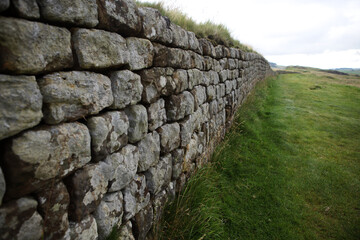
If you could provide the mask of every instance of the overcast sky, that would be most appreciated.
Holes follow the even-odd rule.
[[[163,0],[165,5],[178,8],[199,23],[208,20],[226,25],[234,37],[244,43],[249,45],[262,54],[270,61],[282,65],[297,65],[327,68],[347,67],[360,68],[360,0],[242,0]],[[140,0],[144,1],[157,2],[160,0]]]

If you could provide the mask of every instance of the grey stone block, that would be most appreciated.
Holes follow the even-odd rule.
[[[71,72],[60,72],[46,75],[42,78],[38,80],[40,90],[43,95],[44,107],[44,120],[49,124],[56,124],[65,121],[78,119],[90,114],[96,114],[106,107],[110,106],[113,102],[113,97],[111,89],[111,82],[109,78],[104,75],[90,72],[73,71]]]
[[[43,115],[41,110],[42,108],[42,96],[34,76],[12,76],[0,74],[0,140],[18,133],[26,129],[37,125],[40,121]]]
[[[76,29],[73,33],[73,39],[72,39],[79,63],[80,67],[84,69],[95,69],[120,67],[128,63],[129,59],[129,53],[126,45],[126,41],[123,37],[116,33],[107,32],[102,30],[92,29]]]
[[[25,20],[12,18],[0,17],[0,48],[3,49],[0,53],[0,71],[16,74],[36,74],[68,68],[73,66],[73,57],[71,47],[71,32],[64,28],[56,27],[41,23],[33,22]]]
[[[95,27],[99,23],[98,18],[98,12],[96,0],[37,0],[40,7],[41,12],[41,16],[46,20],[53,22],[66,23],[78,26]]]

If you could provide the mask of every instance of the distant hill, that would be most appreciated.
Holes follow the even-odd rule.
[[[360,68],[336,68],[331,70],[334,70],[345,73],[355,75],[360,75]]]
[[[275,68],[277,67],[277,64],[272,62],[269,62],[270,67]]]

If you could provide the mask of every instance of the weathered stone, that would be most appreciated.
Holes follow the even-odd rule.
[[[175,180],[179,178],[182,172],[182,166],[184,159],[184,149],[177,149],[172,152],[172,179]]]
[[[225,92],[226,87],[224,83],[220,83],[217,88],[217,93],[218,99],[219,99],[225,96],[226,90]]]
[[[35,74],[68,68],[73,66],[73,57],[71,47],[71,34],[67,29],[58,27],[51,26],[46,24],[11,18],[0,17],[0,48],[2,49],[0,52],[0,71],[18,74]]]
[[[4,11],[8,9],[10,5],[10,0],[1,0],[0,3],[0,12]]]
[[[176,182],[176,186],[175,188],[177,193],[179,193],[184,190],[187,178],[186,179],[186,174],[184,173],[182,173],[179,178],[178,178]]]
[[[192,88],[191,94],[192,93],[194,97],[194,110],[196,111],[199,107],[202,104],[207,100],[206,87],[202,86],[195,86],[193,90]]]
[[[225,69],[219,72],[219,76],[220,82],[225,82],[228,78],[228,71],[229,70]]]
[[[76,29],[73,33],[73,39],[72,39],[79,63],[80,67],[84,69],[90,69],[113,68],[121,66],[127,64],[129,60],[129,53],[126,45],[126,41],[123,37],[118,34],[94,29]]]
[[[0,74],[0,140],[16,134],[23,130],[37,125],[43,116],[41,111],[42,105],[42,97],[34,76],[12,76]]]
[[[173,80],[172,76],[175,71],[171,68],[160,68],[157,67],[153,68],[144,70],[139,73],[141,77],[142,82],[144,89],[142,96],[142,100],[148,103],[152,103],[156,101],[160,96],[168,96],[174,93],[177,87],[177,83]]]
[[[92,117],[87,120],[87,124],[91,136],[92,154],[92,161],[100,161],[108,155],[117,151],[122,147],[126,145],[128,140],[127,134],[129,126],[129,122],[127,117],[124,112],[117,111],[107,112],[101,115]]]
[[[203,120],[202,123],[207,122],[210,118],[210,113],[209,108],[210,104],[209,103],[205,103],[201,105],[202,115]]]
[[[168,120],[173,121],[179,120],[192,113],[193,113],[194,109],[194,98],[190,92],[186,91],[182,93],[177,95],[171,95],[168,102],[166,102],[167,116]]]
[[[191,69],[187,71],[188,73],[189,89],[193,89],[195,85],[196,86],[202,83],[204,78],[203,74],[200,70],[196,69]]]
[[[171,154],[166,155],[160,159],[159,163],[155,166],[150,168],[145,174],[146,178],[147,186],[150,192],[156,195],[158,193],[162,190],[162,188],[166,186],[170,183],[171,179],[172,169],[172,158]]]
[[[130,35],[138,34],[141,30],[141,20],[138,9],[134,1],[130,0],[98,0],[99,8],[99,27],[111,31],[118,32],[123,34]]]
[[[33,199],[28,197],[24,197],[19,199],[15,201],[8,202],[2,205],[0,209],[0,238],[3,239],[35,240],[37,240],[41,238],[43,234],[43,221],[41,217],[36,210],[37,206],[37,202]]]
[[[230,94],[230,93],[232,90],[233,89],[233,85],[232,81],[228,80],[229,81],[225,81],[225,93],[226,95]]]
[[[172,76],[176,86],[175,93],[177,94],[182,92],[187,89],[188,89],[188,75],[186,70],[180,69],[176,69],[178,70],[175,70]]]
[[[205,64],[204,57],[201,55],[196,53],[190,52],[191,53],[192,63],[195,69],[196,68],[200,70],[205,70]]]
[[[161,67],[170,67],[181,68],[181,63],[183,55],[184,50],[183,50],[176,48],[171,48],[158,44],[154,44],[154,49],[155,53],[154,58],[154,66]]]
[[[39,204],[38,209],[43,218],[45,223],[44,228],[44,239],[60,239],[64,238],[67,233],[69,227],[68,214],[68,208],[70,200],[67,190],[66,186],[61,182],[52,184],[46,188],[37,193],[37,197]]]
[[[131,221],[129,221],[121,227],[119,231],[119,240],[135,240],[134,235],[133,237],[132,225]]]
[[[150,67],[152,65],[154,53],[153,46],[151,42],[149,40],[145,39],[138,38],[132,37],[130,37],[126,39],[126,40],[129,53],[129,64],[130,70],[137,70]]]
[[[5,180],[1,167],[0,168],[0,207],[2,204],[2,200],[6,190],[6,184]]]
[[[181,147],[186,147],[190,140],[195,128],[194,123],[194,117],[195,116],[191,115],[187,117],[182,121],[180,123],[180,129]]]
[[[214,85],[211,85],[207,87],[207,101],[211,101],[215,99],[216,95],[216,89]]]
[[[194,132],[193,136],[190,141],[186,148],[183,164],[183,171],[190,173],[193,171],[193,161],[198,155],[198,138],[196,134]]]
[[[123,190],[124,198],[124,221],[126,221],[130,219],[135,216],[138,212],[149,204],[150,200],[150,194],[146,186],[146,179],[144,175],[136,175],[134,178],[127,187]]]
[[[189,49],[189,45],[188,32],[179,26],[173,23],[169,24],[173,34],[173,36],[172,45],[176,47],[185,49]]]
[[[188,51],[177,48],[171,48],[163,46],[159,44],[154,44],[154,49],[155,53],[153,63],[154,66],[159,67],[170,67],[177,68],[188,69],[192,67],[192,60],[190,55]]]
[[[125,109],[125,111],[128,117],[129,121],[129,127],[128,132],[129,142],[132,143],[138,142],[140,140],[145,137],[145,136],[148,131],[148,125],[147,112],[145,107],[141,105],[132,105]]]
[[[100,203],[103,197],[107,190],[108,180],[105,176],[103,168],[101,162],[96,164],[92,164],[86,165],[83,169],[76,171],[74,175],[65,180],[67,186],[69,191],[71,201],[69,207],[69,219],[77,222],[85,218],[89,214],[95,211],[97,207]]]
[[[216,115],[216,114],[218,111],[218,104],[217,100],[214,100],[210,102],[209,108],[210,116],[212,116]]]
[[[131,182],[136,173],[138,167],[139,157],[139,153],[138,148],[134,146],[129,144],[121,149],[122,150],[109,156],[104,160],[110,167],[110,172],[105,173],[105,177],[111,182],[111,187],[110,185],[109,192],[118,191],[122,189]]]
[[[13,5],[18,16],[23,18],[30,19],[39,19],[40,17],[40,10],[36,0],[12,0]]]
[[[215,46],[215,58],[218,59],[223,58],[224,56],[223,46],[222,45],[219,45]]]
[[[41,16],[46,20],[53,22],[58,22],[71,24],[79,26],[94,27],[99,23],[98,18],[98,12],[97,7],[96,0],[37,0],[41,10]]]
[[[200,54],[203,54],[203,52],[198,39],[196,38],[195,33],[191,32],[187,32],[189,43],[189,49],[194,51]]]
[[[155,130],[159,127],[163,125],[166,121],[167,120],[166,116],[165,103],[164,99],[160,99],[154,103],[150,104],[151,105],[147,108],[148,116],[148,126],[150,131],[154,131]]]
[[[163,190],[155,196],[153,201],[154,209],[154,222],[160,222],[161,218],[163,215],[164,209],[168,200],[168,198],[167,194],[165,190]]]
[[[70,222],[70,239],[75,240],[97,240],[98,238],[97,226],[96,221],[92,215],[89,215],[81,221],[79,222]]]
[[[199,45],[200,43],[202,50],[203,48],[203,54],[207,56],[214,57],[216,56],[215,49],[213,45],[212,46],[211,42],[206,39],[199,39]]]
[[[113,193],[106,194],[94,213],[94,217],[96,221],[97,225],[98,232],[98,236],[100,240],[106,239],[110,234],[114,227],[118,229],[120,228],[122,222],[123,210],[123,197],[122,192],[117,192]]]
[[[70,120],[72,121],[83,117],[89,114],[96,114],[106,107],[110,106],[113,102],[113,97],[111,89],[111,82],[109,78],[101,74],[89,72],[72,71],[70,72],[60,72],[46,75],[42,78],[38,80],[39,87],[43,96],[44,108],[43,106],[45,123],[52,124],[56,124],[61,122]]]
[[[124,108],[129,105],[133,105],[141,100],[141,96],[143,89],[140,76],[128,70],[123,70],[121,71],[112,72],[110,76],[111,81],[111,85],[114,98],[114,102],[112,108],[120,109]]]
[[[147,206],[138,213],[135,215],[133,223],[133,230],[135,238],[139,240],[145,240],[147,235],[153,224],[153,208],[151,204],[147,204],[149,205]]]
[[[60,178],[66,176],[75,170],[83,166],[90,161],[91,157],[90,142],[90,136],[87,127],[82,124],[74,122],[75,123],[66,123],[55,126],[46,126],[27,131],[18,136],[10,141],[5,149],[3,160],[7,175],[7,194],[9,198],[23,196],[34,191],[46,183],[46,181],[55,178]]]
[[[163,153],[167,153],[179,147],[180,143],[180,127],[179,125],[176,121],[175,123],[169,124],[164,125],[158,129],[158,133],[160,134],[161,152]]]
[[[170,28],[171,24],[170,20],[166,17],[162,16],[160,12],[157,9],[145,7],[141,7],[140,9],[139,7],[139,12],[142,18],[142,36],[152,41],[157,41],[165,44],[169,44],[172,43],[173,39],[173,32]]]
[[[158,133],[157,132],[153,132],[147,134],[144,139],[141,140],[138,144],[139,155],[139,159],[138,172],[142,172],[157,164],[159,160],[160,156],[160,137]]]

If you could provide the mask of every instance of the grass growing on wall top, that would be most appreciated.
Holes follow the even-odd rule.
[[[237,40],[232,37],[229,29],[225,25],[221,24],[216,24],[210,21],[207,21],[203,23],[196,23],[193,19],[182,12],[178,9],[174,8],[167,8],[161,3],[156,3],[142,2],[136,1],[137,5],[143,7],[149,7],[154,8],[159,10],[162,15],[167,17],[174,23],[187,30],[195,33],[198,38],[206,38],[211,41],[215,45],[224,45],[230,47],[235,47],[247,52],[256,52],[249,46],[241,43]]]
[[[185,192],[180,195],[175,203],[167,208],[165,220],[162,224],[162,234],[160,239],[347,239],[360,240],[360,88],[355,86],[353,81],[339,81],[336,75],[315,74],[312,70],[301,74],[290,74],[280,75],[259,84],[254,92],[239,111],[233,126],[224,143],[217,148],[212,160],[212,164],[199,171],[187,185]]]

